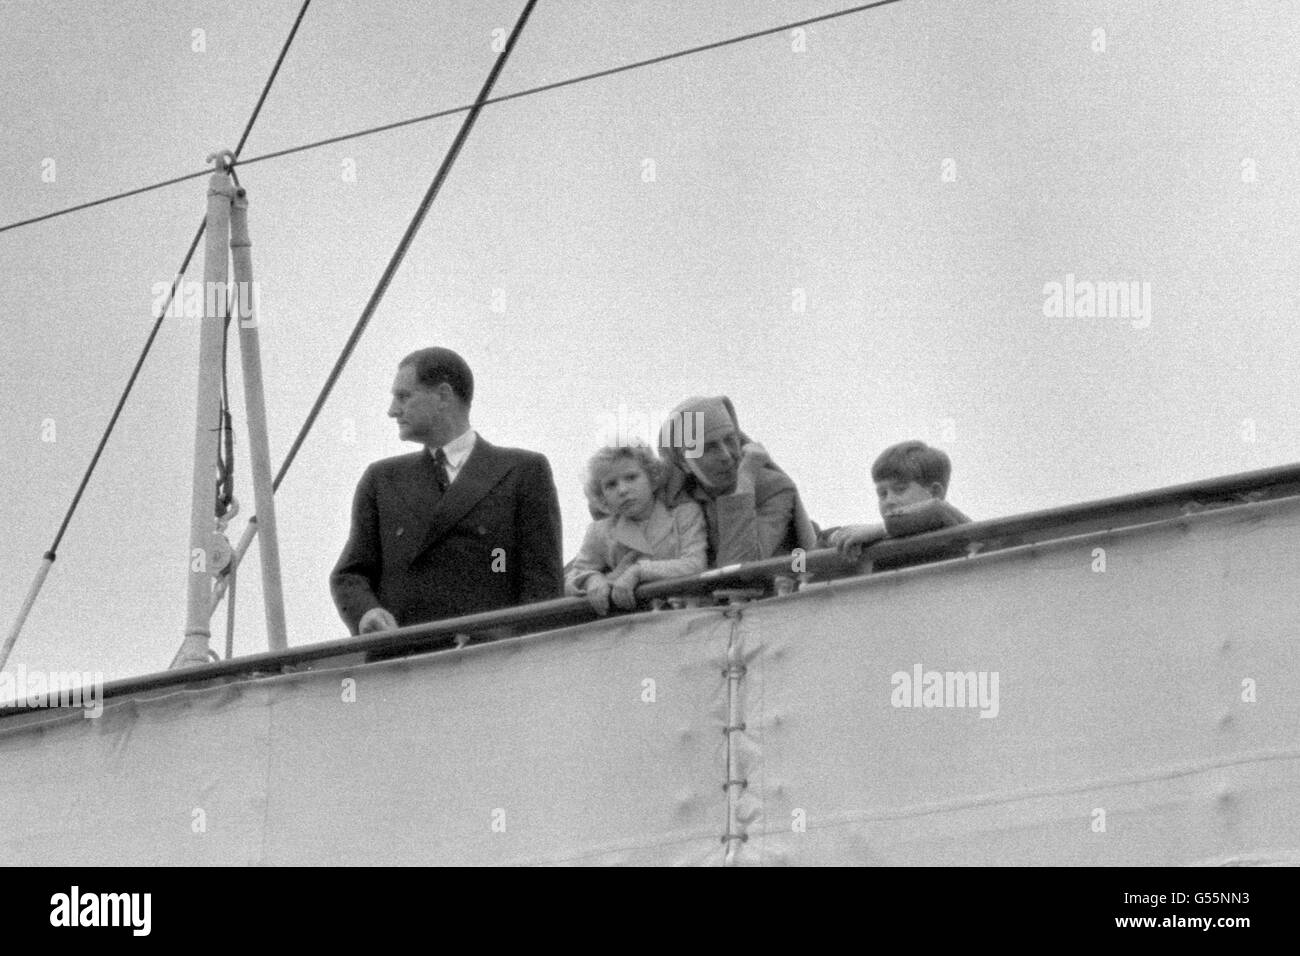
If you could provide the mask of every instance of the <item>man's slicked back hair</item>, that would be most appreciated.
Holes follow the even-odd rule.
[[[415,367],[417,380],[423,387],[431,389],[443,383],[448,384],[454,393],[467,407],[471,405],[474,391],[473,375],[468,365],[460,355],[449,349],[440,347],[430,347],[410,353],[399,364],[399,368],[410,366]]]
[[[896,480],[913,481],[927,487],[935,482],[947,490],[951,473],[951,462],[947,453],[915,440],[896,444],[884,450],[872,466],[872,482]]]

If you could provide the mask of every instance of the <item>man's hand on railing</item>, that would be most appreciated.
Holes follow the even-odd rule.
[[[387,610],[381,607],[376,607],[366,612],[359,621],[359,634],[364,634],[398,628],[398,623],[393,615]]]

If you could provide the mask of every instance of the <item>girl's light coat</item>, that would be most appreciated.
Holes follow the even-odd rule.
[[[565,593],[571,596],[584,593],[585,582],[593,573],[616,577],[633,564],[639,564],[641,581],[660,580],[694,574],[705,570],[707,561],[707,534],[703,512],[696,502],[686,501],[670,509],[657,498],[652,513],[643,521],[633,521],[623,516],[611,516],[593,522],[589,527],[579,552],[565,574]]]

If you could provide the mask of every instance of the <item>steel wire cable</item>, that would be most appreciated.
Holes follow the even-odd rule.
[[[245,166],[417,124],[468,112],[477,107],[499,104],[725,47],[897,3],[902,0],[877,0],[869,3],[720,40],[658,56],[490,98],[482,104],[463,105],[322,139],[240,160],[240,164]],[[204,169],[34,217],[0,226],[0,233],[184,182],[208,174],[210,170]]]
[[[178,271],[166,301],[158,315],[105,429],[49,549],[44,553],[41,567],[15,622],[0,651],[0,669],[6,663],[26,618],[39,592],[51,564],[56,560],[58,548],[93,474],[161,327],[162,322],[205,231],[206,215],[200,224]],[[304,0],[244,129],[235,152],[236,157],[246,143],[312,0]]]

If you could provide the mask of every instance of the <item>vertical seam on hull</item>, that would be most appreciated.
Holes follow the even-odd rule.
[[[739,793],[745,783],[736,777],[736,754],[735,733],[741,725],[740,716],[740,685],[745,669],[741,661],[739,644],[740,612],[726,615],[732,618],[732,624],[728,639],[725,674],[727,682],[727,714],[724,734],[726,741],[725,778],[722,785],[727,795],[726,804],[727,815],[726,828],[722,839],[725,848],[723,866],[734,866],[738,845],[745,841],[746,836],[738,825],[737,812]]]

